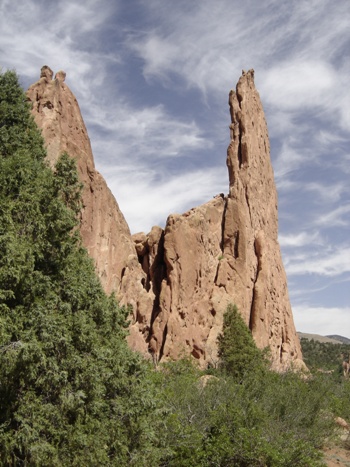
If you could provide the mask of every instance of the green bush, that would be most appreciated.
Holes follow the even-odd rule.
[[[158,389],[164,410],[160,442],[166,448],[163,453],[161,465],[174,466],[280,466],[322,466],[321,448],[325,439],[331,435],[333,428],[333,414],[329,408],[334,382],[327,374],[307,379],[291,372],[280,374],[270,371],[263,352],[258,350],[248,329],[235,306],[230,305],[224,316],[223,330],[218,339],[220,362],[218,370],[211,369],[210,375],[203,375],[187,360],[165,365],[158,374]]]
[[[261,370],[266,366],[263,352],[258,349],[249,329],[246,325],[236,306],[231,304],[227,308],[224,315],[223,328],[222,332],[218,337],[218,355],[220,359],[219,368],[225,373],[235,377],[238,380],[244,377],[248,372]]]
[[[118,306],[113,297],[106,296],[95,274],[93,265],[81,243],[77,228],[77,217],[80,207],[80,187],[74,162],[63,154],[53,172],[46,166],[42,139],[29,113],[28,105],[14,73],[8,72],[0,75],[0,464],[12,466],[96,466],[228,466],[309,467],[322,465],[320,449],[324,440],[332,434],[334,415],[350,419],[350,382],[323,374],[304,379],[293,373],[279,374],[269,371],[263,352],[258,350],[248,329],[235,306],[230,305],[224,317],[223,329],[218,339],[220,364],[218,369],[211,369],[211,375],[204,374],[188,359],[161,365],[157,371],[128,349],[125,341],[128,310]]]
[[[333,432],[333,418],[329,411],[329,400],[333,383],[329,378],[322,376],[318,379],[305,380],[292,373],[279,374],[268,371],[247,374],[238,381],[235,376],[225,375],[218,371],[216,376],[203,375],[187,361],[164,365],[156,376],[157,392],[163,406],[161,428],[159,432],[158,448],[164,448],[160,465],[173,466],[269,466],[273,467],[322,466],[322,455],[320,450],[326,437]]]
[[[80,186],[74,161],[64,154],[52,172],[44,162],[45,152],[42,139],[30,114],[24,93],[20,88],[15,73],[6,71],[0,77],[0,465],[68,466],[73,465],[156,465],[157,454],[153,446],[156,434],[152,420],[155,406],[152,382],[147,376],[149,370],[139,357],[128,349],[125,341],[128,310],[119,307],[114,298],[106,296],[95,273],[93,263],[82,246],[77,227],[77,214],[80,208]]]

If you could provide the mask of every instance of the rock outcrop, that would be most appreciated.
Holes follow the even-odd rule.
[[[231,138],[227,154],[227,163],[229,175],[229,193],[227,197],[220,195],[211,201],[180,216],[169,216],[165,230],[164,239],[164,255],[167,272],[162,284],[158,309],[152,323],[150,344],[157,357],[177,358],[181,352],[190,353],[195,357],[215,364],[217,351],[216,338],[222,327],[222,317],[227,304],[232,302],[237,305],[260,348],[270,347],[274,367],[279,369],[288,367],[293,360],[295,365],[301,365],[301,349],[294,325],[287,287],[287,282],[278,242],[277,197],[271,163],[267,127],[260,98],[254,84],[254,73],[252,69],[241,76],[235,91],[230,91],[229,102],[231,118],[230,132]]]
[[[32,105],[32,114],[43,135],[46,144],[48,161],[52,167],[63,152],[67,152],[72,158],[76,159],[79,176],[84,186],[82,195],[83,207],[80,221],[80,229],[84,245],[95,262],[97,270],[104,288],[108,293],[120,291],[122,272],[128,263],[130,256],[135,258],[136,253],[129,228],[114,197],[100,174],[95,168],[90,142],[84,122],[76,98],[65,83],[66,74],[62,71],[57,72],[53,80],[53,72],[47,65],[41,68],[40,80],[28,88],[27,96]]]
[[[270,158],[268,133],[260,97],[254,86],[254,71],[243,72],[235,91],[230,91],[229,104],[231,119],[230,132],[231,138],[227,154],[227,163],[229,175],[229,195],[216,195],[211,201],[180,215],[170,215],[164,229],[154,226],[149,234],[140,233],[132,236],[115,200],[101,176],[95,169],[89,140],[76,99],[64,82],[65,74],[59,71],[53,81],[52,70],[43,66],[40,80],[28,89],[28,97],[33,105],[33,114],[46,140],[49,162],[53,163],[62,151],[66,151],[77,160],[80,176],[84,184],[83,202],[84,206],[81,218],[81,232],[84,244],[95,261],[97,271],[107,292],[114,291],[124,304],[129,303],[133,308],[129,340],[130,346],[146,355],[152,355],[155,362],[191,354],[203,366],[217,363],[217,336],[221,332],[224,312],[229,303],[237,304],[259,347],[270,346],[273,367],[280,370],[293,365],[302,366],[300,343],[295,330],[278,240],[277,198]]]

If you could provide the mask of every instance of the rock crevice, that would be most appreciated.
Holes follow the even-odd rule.
[[[230,127],[230,141],[227,152],[227,163],[229,179],[229,195],[216,195],[212,200],[181,215],[169,215],[165,228],[153,227],[149,234],[139,233],[132,236],[117,203],[102,177],[95,169],[90,143],[77,101],[65,83],[65,72],[58,72],[54,80],[52,69],[43,66],[39,81],[30,87],[27,94],[32,104],[32,112],[46,142],[49,163],[54,164],[61,152],[65,151],[77,160],[79,175],[84,187],[80,230],[84,244],[95,262],[96,268],[106,292],[115,292],[122,304],[132,305],[129,344],[132,348],[153,358],[155,362],[191,354],[203,366],[217,364],[217,337],[222,329],[224,311],[229,303],[236,303],[259,348],[270,346],[273,366],[279,370],[295,365],[301,365],[301,349],[295,330],[288,296],[287,283],[277,238],[277,197],[270,158],[268,133],[260,97],[255,87],[253,70],[243,73],[236,87],[229,95]]]

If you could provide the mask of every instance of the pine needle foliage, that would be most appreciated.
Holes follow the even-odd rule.
[[[114,298],[105,294],[79,237],[77,221],[81,204],[81,189],[74,161],[64,153],[52,171],[45,163],[45,151],[42,138],[31,117],[26,99],[14,72],[0,73],[0,466],[161,466],[320,467],[324,465],[320,449],[325,439],[332,435],[334,416],[349,417],[350,383],[348,379],[335,380],[332,375],[318,374],[306,379],[292,373],[278,374],[268,370],[264,355],[257,347],[236,306],[230,305],[225,313],[222,332],[218,338],[220,364],[218,369],[212,369],[210,377],[201,373],[189,359],[162,365],[155,371],[127,348],[126,342],[128,310],[118,306]]]
[[[105,294],[95,273],[93,264],[81,244],[77,226],[77,214],[80,209],[80,186],[74,161],[64,153],[52,171],[45,163],[45,151],[42,138],[31,116],[25,95],[20,87],[15,73],[10,71],[0,75],[0,464],[12,466],[154,465],[153,430],[149,428],[149,417],[154,407],[150,386],[145,376],[146,368],[139,357],[128,349],[125,341],[128,310],[119,307],[114,298]]]
[[[243,378],[245,374],[264,367],[264,360],[263,353],[257,347],[249,329],[246,325],[238,310],[237,305],[229,304],[225,313],[222,332],[218,337],[218,355],[220,359],[219,367],[224,372],[234,377],[239,380]]]

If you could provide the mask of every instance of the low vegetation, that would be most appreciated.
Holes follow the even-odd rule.
[[[335,373],[335,375],[343,374],[342,363],[345,359],[349,363],[350,351],[350,344],[337,344],[325,342],[320,342],[316,340],[312,339],[301,338],[301,343],[304,361],[310,369],[317,371],[318,369],[324,371],[331,371]]]
[[[0,74],[0,464],[6,466],[292,466],[322,466],[321,446],[333,435],[335,415],[350,420],[350,384],[339,374],[312,373],[306,377],[290,373],[280,374],[270,371],[266,354],[258,350],[236,307],[229,306],[225,315],[223,330],[218,340],[220,365],[203,373],[188,359],[162,364],[156,369],[129,350],[125,342],[128,310],[118,306],[113,297],[106,296],[94,272],[93,264],[81,244],[77,228],[77,217],[80,207],[80,187],[74,162],[63,154],[53,171],[46,166],[43,141],[30,115],[25,96],[13,71]],[[321,364],[315,360],[309,367],[318,368]],[[311,353],[305,350],[306,358],[311,360]]]

